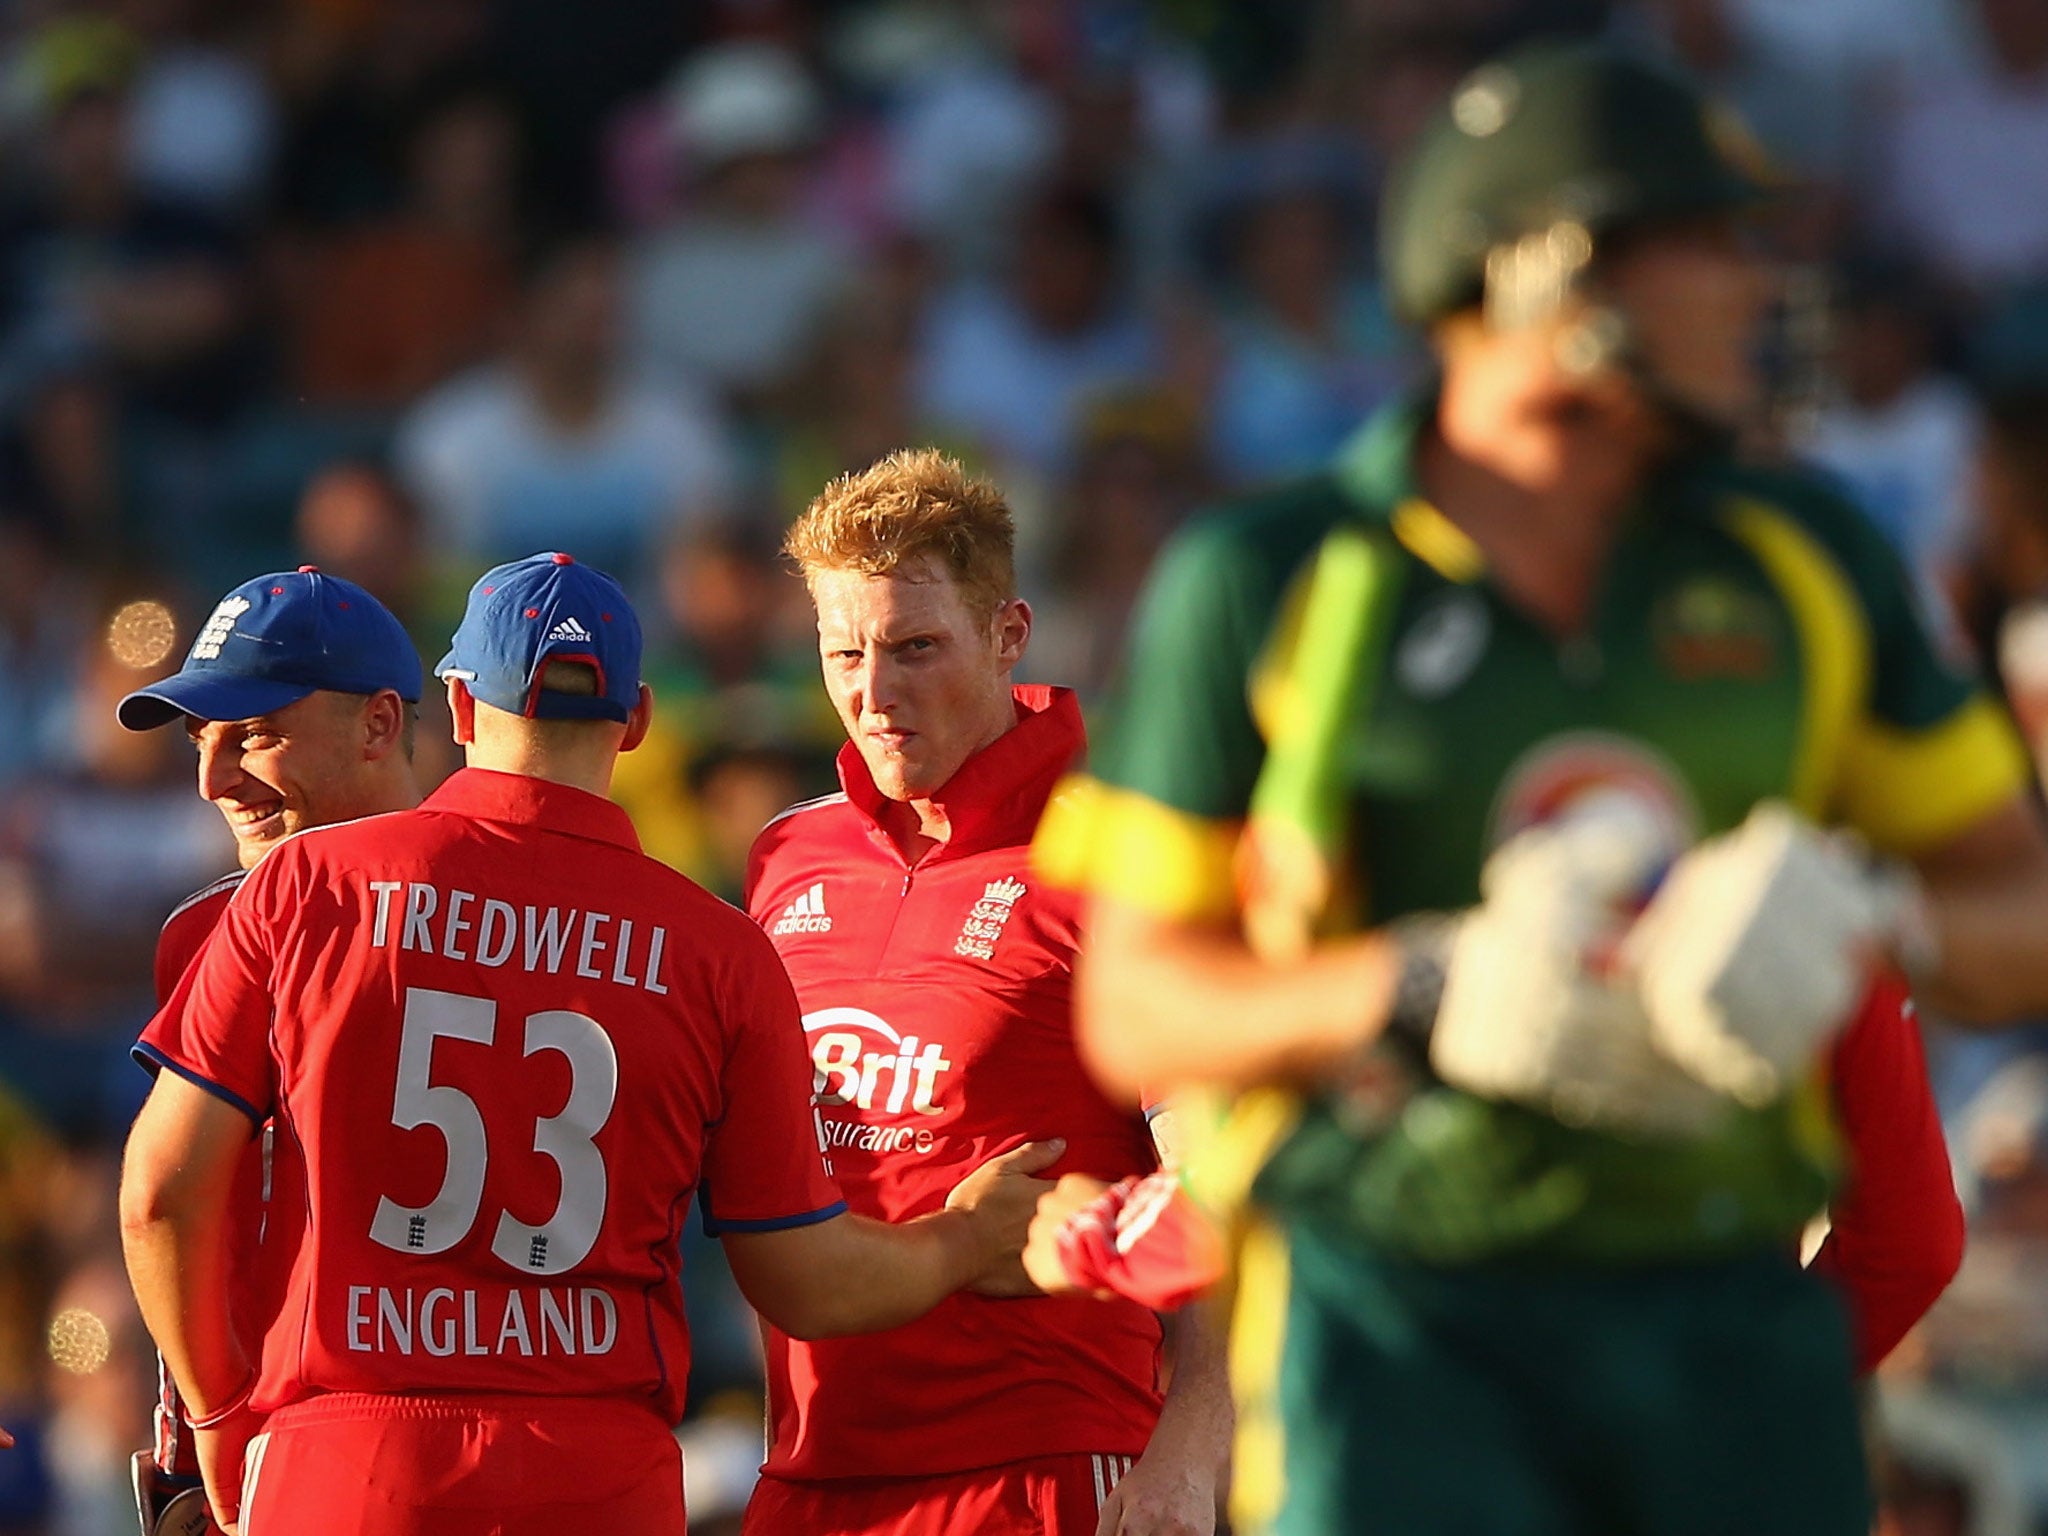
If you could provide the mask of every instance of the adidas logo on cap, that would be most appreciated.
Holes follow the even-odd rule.
[[[547,636],[547,642],[588,642],[594,637],[575,617],[570,616],[557,623]]]

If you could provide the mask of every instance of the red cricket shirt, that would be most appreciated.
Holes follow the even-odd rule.
[[[1056,1172],[1081,1171],[1112,1179],[1156,1166],[1142,1118],[1113,1105],[1092,1085],[1075,1052],[1070,1007],[1077,924],[1074,898],[1041,886],[1031,873],[1027,848],[1053,785],[1086,746],[1080,711],[1067,690],[1017,688],[1019,724],[966,763],[937,797],[950,819],[950,839],[910,868],[876,821],[885,802],[850,744],[838,756],[844,794],[794,809],[763,830],[750,861],[748,905],[787,965],[802,1004],[820,1134],[839,1185],[854,1210],[895,1221],[940,1209],[949,1189],[981,1162],[1030,1140],[1063,1135],[1069,1146]],[[992,1300],[961,1293],[918,1321],[877,1335],[804,1343],[769,1329],[770,1473],[796,1479],[929,1476],[1066,1453],[1141,1454],[1158,1414],[1159,1323],[1144,1307],[1079,1298]]]
[[[828,1218],[844,1209],[815,1148],[795,1000],[771,948],[741,914],[640,852],[626,813],[595,795],[535,779],[471,769],[456,774],[420,808],[301,833],[270,853],[237,891],[204,954],[145,1037],[168,1065],[260,1121],[276,1114],[275,1182],[300,1181],[308,1210],[279,1316],[266,1335],[255,1403],[266,1410],[323,1391],[514,1393],[645,1398],[672,1423],[681,1413],[688,1356],[676,1244],[691,1197],[701,1186],[708,1229],[769,1230]]]

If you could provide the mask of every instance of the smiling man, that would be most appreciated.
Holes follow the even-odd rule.
[[[118,719],[131,730],[150,730],[181,721],[198,749],[198,793],[221,811],[236,839],[240,868],[196,893],[172,912],[157,945],[154,981],[161,1006],[210,936],[246,872],[294,831],[412,807],[420,799],[411,764],[412,714],[422,690],[421,660],[401,624],[374,596],[351,582],[305,567],[255,578],[225,595],[201,628],[179,673],[121,700]],[[234,1199],[236,1251],[252,1259],[235,1267],[233,1306],[246,1347],[253,1349],[282,1292],[275,1245],[263,1239],[284,1227],[272,1198],[291,1199],[296,1191],[273,1190],[270,1177],[272,1137],[268,1126],[241,1161]],[[135,1484],[142,1532],[184,1530],[205,1506],[189,1422],[174,1382],[162,1365],[155,1445],[135,1458]],[[137,1058],[152,1072],[179,1053],[179,1042],[150,1033],[136,1047]]]
[[[849,738],[837,762],[845,792],[789,811],[761,833],[749,868],[748,905],[788,968],[802,1006],[820,1140],[852,1209],[896,1221],[936,1208],[961,1170],[1026,1139],[1059,1134],[1069,1147],[1060,1168],[1113,1179],[1154,1165],[1144,1121],[1091,1086],[1072,1042],[1071,983],[1079,934],[1074,901],[1031,878],[1027,849],[1052,787],[1085,748],[1080,710],[1068,690],[1011,685],[1033,623],[1014,586],[1011,515],[1000,492],[935,451],[900,452],[825,488],[787,540],[816,605],[823,680]],[[1197,1319],[1176,1328],[1173,1383],[1161,1408],[1159,1319],[1139,1305],[1044,1297],[999,1305],[962,1294],[910,1325],[864,1338],[808,1342],[768,1331],[771,1450],[744,1527],[751,1536],[1208,1536],[1228,1430],[1221,1362]]]

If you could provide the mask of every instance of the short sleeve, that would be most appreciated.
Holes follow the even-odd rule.
[[[1873,537],[1868,572],[1858,583],[1871,617],[1873,667],[1868,711],[1845,751],[1837,800],[1845,820],[1891,851],[1912,855],[1940,845],[2025,790],[2032,779],[2025,748],[2005,708],[1986,693],[1953,640],[1945,645],[1892,548]]]
[[[812,1224],[842,1214],[847,1208],[824,1166],[811,1099],[811,1067],[804,1049],[800,1008],[785,972],[766,939],[749,927],[727,975],[723,1001],[728,1044],[720,1079],[721,1116],[709,1131],[703,1166],[702,1217],[707,1234],[769,1231]]]
[[[1034,860],[1056,882],[1134,904],[1170,918],[1207,919],[1228,915],[1234,904],[1233,869],[1237,836],[1264,758],[1264,744],[1251,711],[1248,682],[1267,631],[1273,596],[1255,579],[1231,524],[1213,523],[1194,527],[1168,547],[1141,597],[1122,678],[1091,761],[1091,776],[1070,779],[1054,797],[1034,845]]]
[[[134,1053],[143,1064],[176,1073],[261,1123],[272,1111],[276,1086],[270,1047],[274,958],[278,944],[271,922],[258,906],[274,882],[251,878],[228,904],[197,962],[187,966],[168,1000],[143,1031]]]
[[[2025,751],[2004,709],[1986,693],[1955,644],[1944,644],[1896,553],[1854,508],[1802,487],[1797,495],[1744,497],[1731,523],[1782,591],[1799,627],[1808,680],[1808,726],[1796,798],[1811,813],[1855,828],[1888,853],[1915,856],[1961,833],[2024,789],[2030,780]]]

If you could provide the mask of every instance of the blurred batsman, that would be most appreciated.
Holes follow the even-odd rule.
[[[952,1182],[989,1155],[1055,1129],[1067,1143],[1061,1169],[1112,1179],[1156,1165],[1144,1118],[1111,1103],[1086,1075],[1074,1044],[1071,1005],[1079,903],[1031,874],[1028,848],[1049,794],[1086,748],[1080,708],[1069,690],[1011,683],[1032,632],[1031,608],[1015,594],[1012,514],[999,490],[934,450],[900,452],[826,487],[787,538],[814,601],[824,682],[849,738],[837,761],[844,792],[793,809],[764,829],[751,858],[747,901],[788,967],[803,1009],[820,1130],[839,1184],[855,1211],[893,1220],[938,1208]],[[962,1294],[907,1327],[856,1339],[805,1342],[771,1327],[767,1337],[771,1445],[744,1529],[751,1536],[1209,1536],[1229,1438],[1220,1338],[1195,1314],[1168,1322],[1172,1381],[1161,1409],[1162,1321],[1144,1306],[1061,1297],[1002,1302]]]
[[[616,582],[557,553],[496,568],[480,579],[441,671],[468,764],[418,808],[298,833],[267,854],[230,900],[212,939],[148,1031],[164,1069],[130,1134],[122,1181],[123,1246],[142,1313],[187,1402],[208,1498],[222,1526],[312,1536],[518,1536],[581,1530],[682,1534],[682,1483],[676,1439],[689,1356],[678,1273],[680,1224],[698,1196],[748,1299],[791,1334],[811,1336],[901,1324],[966,1283],[1023,1291],[1014,1249],[1059,1146],[1027,1143],[971,1173],[929,1215],[895,1227],[847,1214],[815,1147],[796,1003],[768,941],[741,915],[640,852],[626,815],[604,797],[618,753],[639,744],[651,715],[637,620]],[[283,1232],[284,1295],[253,1359],[229,1313],[241,1255],[224,1242],[234,1183],[252,1131],[276,1120],[273,1186],[304,1189],[297,1225]]]
[[[1461,82],[1392,180],[1383,207],[1384,271],[1398,309],[1429,330],[1441,368],[1432,386],[1368,423],[1324,474],[1243,501],[1193,525],[1164,556],[1140,609],[1121,701],[1087,778],[1056,796],[1038,841],[1042,870],[1094,894],[1078,983],[1083,1054],[1120,1091],[1204,1082],[1239,1094],[1194,1158],[1196,1186],[1218,1207],[1249,1197],[1236,1272],[1237,1499],[1245,1529],[1509,1536],[1863,1533],[1870,1518],[1853,1398],[1851,1332],[1835,1290],[1796,1265],[1796,1240],[1841,1169],[1826,1054],[1884,966],[1904,972],[1931,1007],[1988,1021],[2048,1002],[2048,846],[2026,798],[2026,763],[2007,719],[1928,633],[1905,576],[1873,528],[1811,477],[1742,464],[1733,447],[1764,396],[1757,345],[1773,289],[1747,225],[1766,188],[1746,138],[1680,81],[1599,48],[1555,46],[1504,57]],[[1924,1073],[1897,1000],[1877,1004],[1898,1103],[1925,1106]]]
[[[121,700],[118,719],[130,730],[150,730],[181,721],[198,753],[198,794],[220,810],[235,838],[241,868],[196,893],[172,912],[159,939],[155,964],[156,1000],[161,1007],[205,944],[246,871],[297,830],[413,807],[419,798],[411,763],[415,708],[423,691],[420,659],[402,626],[373,595],[351,582],[304,567],[257,577],[225,595],[202,626],[179,673]],[[228,1306],[241,1346],[253,1354],[282,1296],[279,1234],[297,1225],[300,1190],[272,1180],[275,1126],[269,1119],[242,1156],[224,1227],[236,1257]],[[134,1458],[134,1479],[143,1536],[195,1536],[206,1529],[206,1503],[194,1441],[175,1380],[160,1358],[155,1444]],[[137,1043],[135,1057],[149,1072],[186,1059],[172,1018]]]

